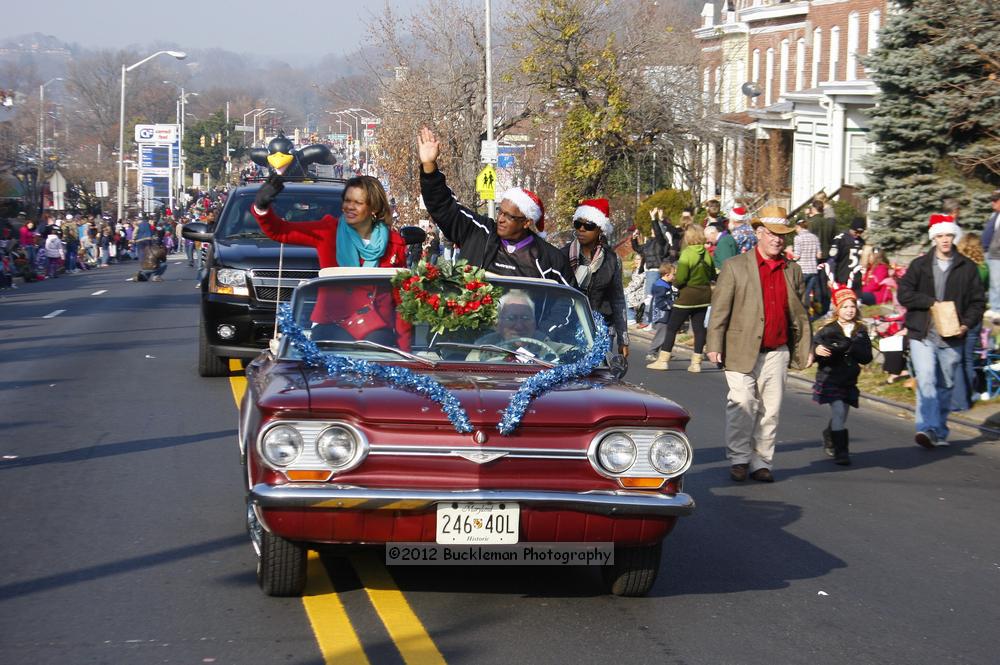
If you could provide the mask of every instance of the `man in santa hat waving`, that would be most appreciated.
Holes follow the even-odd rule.
[[[457,202],[436,162],[440,152],[439,142],[431,130],[424,126],[418,136],[418,154],[421,165],[420,182],[422,196],[429,215],[447,238],[461,247],[461,257],[476,265],[496,274],[548,278],[570,286],[576,286],[574,274],[565,255],[529,228],[533,223],[538,232],[544,231],[544,208],[539,198],[531,191],[515,187],[504,193],[500,202],[496,220],[475,213]]]
[[[934,249],[912,261],[898,287],[898,300],[907,310],[905,316],[911,359],[917,383],[916,426],[915,443],[929,449],[947,445],[948,428],[947,417],[950,409],[955,367],[962,359],[965,336],[968,330],[981,323],[985,308],[985,295],[976,264],[954,249],[954,244],[961,236],[961,231],[951,215],[932,214],[929,221],[929,233]],[[955,314],[958,320],[957,330],[939,329],[944,327]],[[932,308],[938,310],[932,316]]]

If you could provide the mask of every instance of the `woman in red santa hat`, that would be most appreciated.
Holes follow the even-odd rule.
[[[561,249],[567,257],[579,289],[586,293],[593,311],[602,315],[609,328],[615,331],[619,352],[623,357],[628,358],[629,344],[621,261],[608,242],[613,232],[608,199],[583,200],[575,211],[573,217],[574,239]]]
[[[469,262],[496,274],[547,278],[572,286],[576,284],[566,256],[538,235],[544,230],[544,207],[539,197],[529,190],[517,187],[507,190],[501,197],[496,220],[476,213],[458,203],[436,163],[441,150],[438,140],[431,130],[424,126],[418,136],[418,154],[421,165],[420,178],[421,194],[428,213],[443,235],[461,248],[461,257]],[[529,229],[532,224],[538,232]]]

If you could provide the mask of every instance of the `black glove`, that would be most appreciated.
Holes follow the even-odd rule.
[[[257,209],[262,210],[268,209],[276,196],[282,192],[284,188],[284,181],[281,175],[275,173],[270,176],[257,192],[255,200],[255,205]]]

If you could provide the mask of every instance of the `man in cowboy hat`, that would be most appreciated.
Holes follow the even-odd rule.
[[[724,367],[729,390],[726,411],[726,439],[732,480],[739,482],[749,477],[762,482],[773,482],[772,466],[777,425],[788,368],[803,368],[807,365],[811,341],[811,331],[807,314],[803,306],[804,282],[800,266],[784,256],[785,243],[796,229],[789,223],[784,207],[764,207],[753,221],[757,242],[755,249],[728,260],[724,263],[713,294],[706,346],[708,359]]]
[[[475,213],[457,202],[436,162],[440,152],[438,140],[429,128],[423,127],[418,136],[418,153],[421,165],[420,180],[422,198],[429,214],[444,236],[461,247],[461,256],[472,264],[477,265],[497,274],[547,278],[572,286],[576,286],[573,270],[564,254],[529,228],[533,224],[537,232],[544,231],[544,208],[539,198],[531,191],[521,188],[512,188],[502,195],[496,220]]]

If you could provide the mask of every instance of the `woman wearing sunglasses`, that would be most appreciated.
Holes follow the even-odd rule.
[[[561,249],[568,258],[579,289],[587,294],[593,311],[602,315],[609,328],[613,330],[618,342],[618,351],[623,357],[628,358],[629,346],[626,313],[626,303],[623,289],[621,260],[609,245],[609,238],[614,230],[609,217],[609,203],[607,199],[592,199],[581,202],[573,214],[574,240]]]

